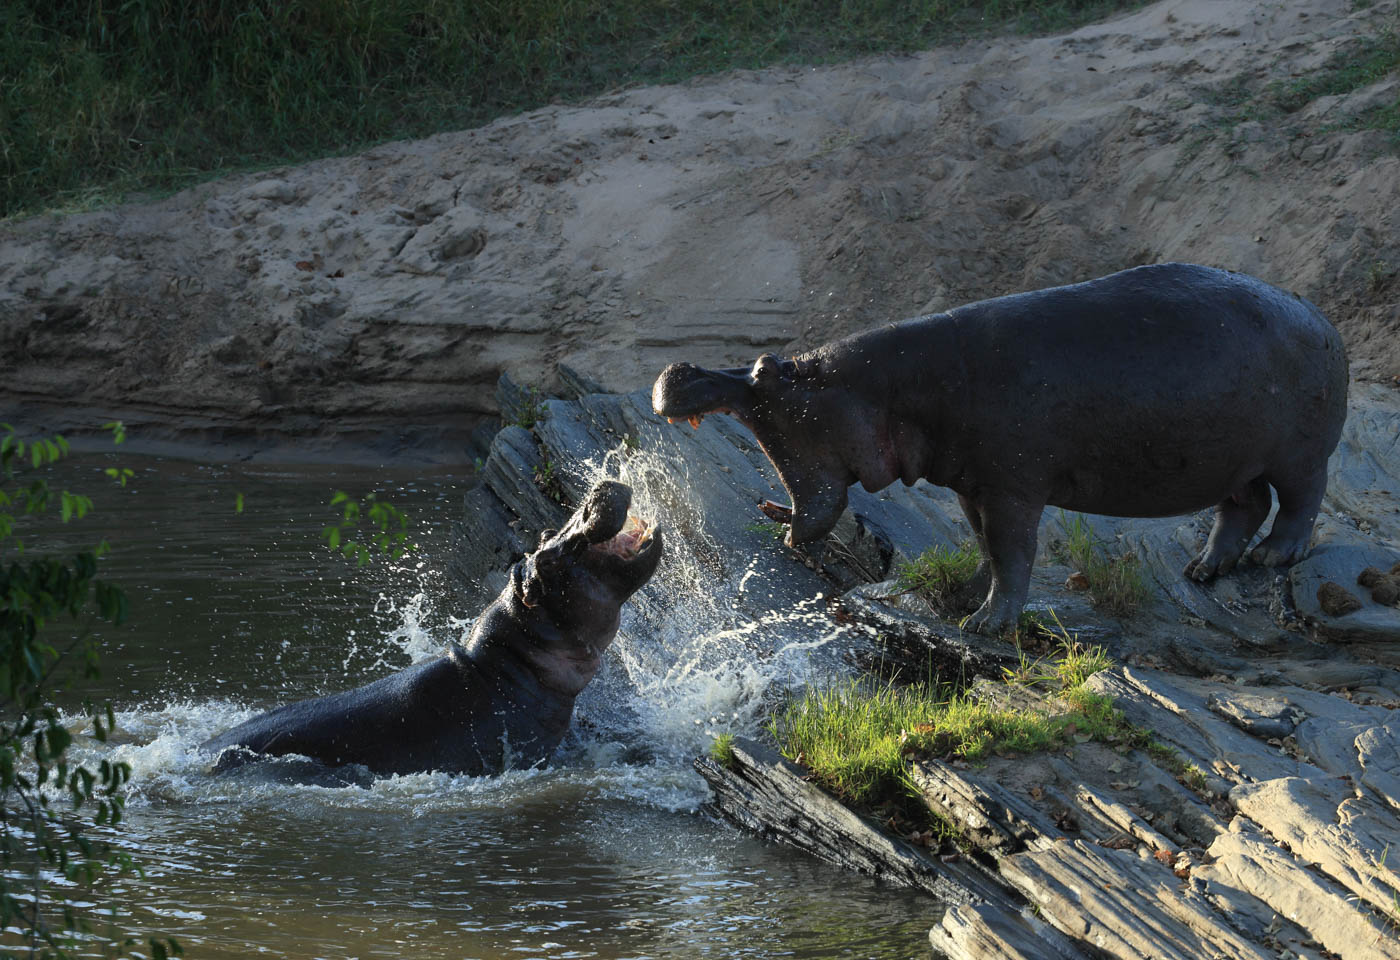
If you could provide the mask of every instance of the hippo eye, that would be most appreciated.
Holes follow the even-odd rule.
[[[763,354],[755,362],[751,372],[751,378],[755,383],[776,379],[782,376],[783,370],[782,366],[776,357],[771,354]]]
[[[557,536],[558,532],[556,529],[544,529],[540,535],[540,544],[553,539]]]

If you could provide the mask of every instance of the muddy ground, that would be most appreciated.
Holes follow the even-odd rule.
[[[1173,258],[1245,271],[1314,299],[1344,332],[1356,378],[1388,381],[1400,374],[1400,232],[1395,221],[1400,159],[1383,133],[1343,130],[1345,118],[1396,95],[1395,78],[1285,114],[1267,109],[1268,86],[1306,76],[1395,21],[1395,3],[1170,0],[1063,36],[991,40],[839,66],[732,73],[674,86],[620,91],[580,106],[554,106],[473,130],[382,146],[353,156],[215,181],[159,201],[0,225],[0,405],[8,419],[71,433],[118,416],[133,427],[133,442],[210,454],[471,462],[473,428],[496,417],[493,388],[500,371],[546,390],[558,388],[560,362],[614,390],[638,389],[674,358],[715,365],[804,348],[871,325],[1014,291],[1085,279],[1136,264]]]

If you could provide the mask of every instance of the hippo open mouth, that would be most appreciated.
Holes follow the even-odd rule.
[[[687,363],[675,363],[667,367],[654,383],[652,394],[653,411],[673,422],[678,419],[686,420],[697,429],[706,414],[725,413],[746,421],[747,417],[750,381],[748,368],[708,369]]]
[[[789,526],[786,542],[791,546],[819,539],[830,531],[846,502],[845,488],[851,481],[848,470],[830,454],[830,443],[809,428],[816,420],[805,412],[818,403],[810,388],[815,381],[816,362],[809,356],[783,359],[764,353],[751,368],[708,369],[685,361],[666,366],[652,387],[652,410],[672,422],[683,418],[697,428],[708,413],[730,413],[751,432],[765,456],[769,459],[790,499],[791,506],[771,501],[760,502],[759,508],[770,520]]]
[[[624,528],[607,540],[591,545],[589,549],[597,553],[615,556],[625,561],[633,561],[644,551],[657,541],[653,537],[655,528],[635,515],[629,514]]]
[[[607,571],[620,588],[630,591],[644,583],[655,570],[662,552],[662,537],[659,529],[630,513],[632,494],[630,487],[617,481],[603,480],[594,485],[564,527],[558,532],[546,531],[542,534],[537,555],[551,555],[559,551],[576,552],[586,547],[589,565]]]

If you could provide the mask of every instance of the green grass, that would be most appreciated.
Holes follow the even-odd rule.
[[[980,561],[980,553],[972,543],[964,543],[953,549],[941,546],[930,547],[912,561],[901,565],[896,574],[897,588],[904,592],[911,592],[924,598],[934,609],[945,610],[953,601],[962,585],[971,579]]]
[[[733,743],[735,738],[734,733],[723,733],[716,736],[711,745],[709,752],[711,759],[727,769],[733,767],[734,763]]]
[[[1077,690],[1095,673],[1108,669],[1113,666],[1113,661],[1101,646],[1085,646],[1075,641],[1068,641],[1064,647],[1060,658],[1055,665],[1056,676],[1065,690]]]
[[[693,0],[299,0],[9,0],[0,6],[0,216],[116,200],[129,191],[176,189],[216,174],[353,151],[374,143],[475,126],[494,117],[560,100],[576,100],[627,85],[674,81],[701,73],[791,63],[830,62],[868,54],[919,49],[972,34],[1011,30],[1042,32],[1061,30],[1137,4],[1136,0],[812,0]]]
[[[775,521],[757,521],[746,525],[743,529],[748,532],[761,534],[777,542],[783,542],[788,529],[788,525]]]
[[[547,417],[548,411],[546,400],[534,386],[525,389],[519,406],[513,418],[502,423],[506,426],[518,426],[532,431],[535,425]]]
[[[1079,513],[1068,519],[1062,511],[1061,518],[1066,537],[1055,552],[1058,558],[1086,576],[1091,598],[1096,606],[1116,616],[1131,617],[1150,596],[1150,587],[1139,560],[1132,551],[1117,555],[1109,554],[1095,536],[1087,521]]]
[[[562,483],[554,464],[546,455],[545,459],[533,469],[533,478],[536,486],[551,500],[561,505],[565,504],[565,495]]]
[[[1400,95],[1333,123],[1325,123],[1313,130],[1306,131],[1298,127],[1291,116],[1322,97],[1352,93],[1400,72],[1400,13],[1393,23],[1386,25],[1374,36],[1361,38],[1341,50],[1315,70],[1304,75],[1261,85],[1252,83],[1244,76],[1236,76],[1216,86],[1202,88],[1197,92],[1202,101],[1220,108],[1222,113],[1214,122],[1216,129],[1202,130],[1188,145],[1192,156],[1206,143],[1216,138],[1222,128],[1231,128],[1245,121],[1257,121],[1267,126],[1289,128],[1294,135],[1328,132],[1339,129],[1374,129],[1388,133],[1393,144],[1400,147]]]
[[[900,687],[853,680],[804,690],[783,703],[771,718],[767,729],[784,755],[810,769],[815,780],[848,803],[860,807],[915,803],[920,795],[907,778],[906,761],[921,757],[954,758],[977,762],[998,755],[1034,753],[1089,740],[1140,746],[1150,743],[1150,735],[1129,725],[1109,699],[1084,690],[1082,683],[1093,672],[1112,665],[1100,648],[1081,649],[1076,645],[1049,672],[1064,684],[1045,710],[1011,710],[1000,708],[936,682]]]
[[[1070,634],[1053,610],[1049,612],[1054,622],[1055,628],[1035,617],[1033,639],[1039,642],[1054,640],[1058,656],[1048,664],[1043,658],[1030,659],[1025,652],[1027,627],[1019,627],[1017,633],[1019,660],[1016,668],[1004,668],[1004,680],[1028,686],[1046,685],[1062,691],[1076,690],[1094,674],[1113,666],[1113,662],[1101,645],[1087,646]]]
[[[1388,28],[1378,36],[1363,39],[1333,56],[1315,72],[1304,76],[1271,84],[1266,93],[1269,103],[1287,113],[1295,112],[1321,97],[1350,93],[1375,83],[1400,70],[1400,38],[1394,28]],[[1396,108],[1393,103],[1389,109],[1392,120]]]

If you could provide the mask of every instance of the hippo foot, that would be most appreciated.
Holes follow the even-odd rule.
[[[1207,547],[1183,568],[1183,574],[1189,579],[1202,583],[1208,582],[1216,577],[1228,574],[1236,565],[1243,554],[1242,548],[1231,550],[1218,550]]]
[[[1255,547],[1250,556],[1252,561],[1265,566],[1280,567],[1292,566],[1303,559],[1308,550],[1308,538],[1291,539],[1281,538],[1276,539],[1272,534]]]
[[[1019,609],[1012,610],[1011,605],[994,603],[990,599],[975,611],[960,624],[962,631],[988,636],[999,636],[1015,630],[1019,616]]]

